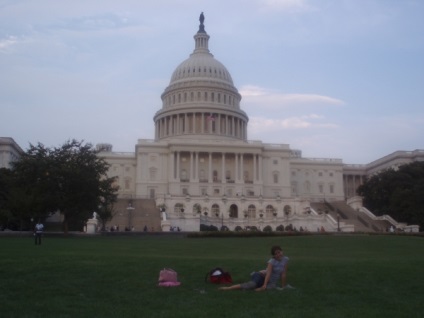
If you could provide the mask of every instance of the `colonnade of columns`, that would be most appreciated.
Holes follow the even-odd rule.
[[[155,134],[155,138],[158,139],[176,135],[193,134],[212,134],[229,136],[244,140],[247,140],[247,124],[245,120],[235,116],[224,114],[201,113],[195,112],[193,113],[182,113],[166,116],[161,118],[156,121]]]
[[[356,196],[357,194],[356,192],[358,187],[364,183],[364,175],[343,175],[344,191],[346,198],[348,198]]]
[[[262,182],[263,178],[262,173],[262,155],[251,153],[225,153],[182,151],[176,151],[171,153],[170,160],[170,167],[171,175],[175,181],[179,180],[197,182],[206,182],[237,183],[242,182],[251,183]]]

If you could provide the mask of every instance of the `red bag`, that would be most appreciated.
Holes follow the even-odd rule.
[[[214,268],[206,274],[205,281],[208,281],[215,284],[227,284],[232,283],[232,278],[229,272],[225,272],[222,268]]]

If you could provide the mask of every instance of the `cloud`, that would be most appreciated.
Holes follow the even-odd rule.
[[[345,104],[345,102],[339,99],[327,96],[316,94],[286,94],[252,85],[247,85],[242,87],[239,91],[243,98],[243,104],[260,104],[262,108],[272,109],[279,108],[283,106],[304,105],[333,105],[340,106]]]
[[[321,123],[318,121],[325,120],[324,116],[316,115],[318,114],[311,114],[303,116],[292,117],[281,119],[275,118],[255,117],[251,117],[249,123],[249,127],[252,133],[257,134],[274,131],[281,130],[292,130],[305,129],[320,128],[331,129],[338,128],[338,125],[330,123]]]
[[[18,38],[14,36],[8,36],[8,37],[4,39],[0,39],[0,52],[4,53],[8,53],[15,44],[18,43]]]
[[[276,11],[274,10],[283,11],[291,11],[289,12],[297,11],[295,12],[303,11],[307,11],[312,9],[312,6],[308,5],[305,0],[260,0],[260,5],[261,3],[262,7],[268,10],[271,10]]]

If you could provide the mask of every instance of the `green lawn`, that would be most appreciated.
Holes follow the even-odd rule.
[[[312,236],[245,238],[212,238],[196,239],[179,236],[85,237],[53,238],[45,237],[41,246],[35,246],[32,237],[0,237],[0,317],[233,317],[424,317],[424,241],[423,237],[395,236]],[[219,266],[231,272],[235,282],[244,282],[251,271],[263,268],[270,255],[270,247],[275,244],[281,245],[286,255],[290,257],[288,283],[297,288],[292,290],[259,292],[249,291],[218,291],[218,287],[204,282],[205,273],[212,268]],[[182,286],[170,288],[157,287],[159,269],[169,266],[178,272]]]

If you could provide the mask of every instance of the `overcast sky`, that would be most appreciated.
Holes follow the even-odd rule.
[[[248,138],[266,143],[289,144],[291,148],[301,150],[304,157],[323,158],[339,158],[350,164],[368,163],[397,150],[424,149],[424,0],[180,0],[76,0],[70,1],[48,0],[0,0],[0,136],[11,137],[25,150],[30,145],[40,142],[49,147],[61,145],[71,138],[95,144],[103,142],[112,143],[114,151],[133,152],[138,139],[154,139],[153,115],[162,107],[160,96],[168,84],[175,68],[192,53],[194,46],[193,35],[198,31],[199,13],[205,13],[205,29],[210,36],[209,49],[214,56],[227,67],[242,97],[241,107],[249,115]]]

